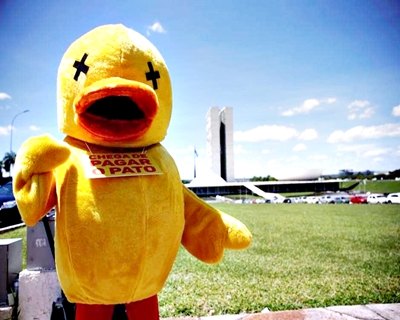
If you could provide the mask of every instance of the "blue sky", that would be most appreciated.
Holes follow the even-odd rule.
[[[366,170],[392,170],[400,168],[400,1],[323,1],[212,0],[184,1],[99,1],[50,1],[0,0],[0,155],[10,150],[10,126],[13,116],[24,110],[31,110],[15,119],[13,131],[13,150],[17,150],[23,141],[33,135],[48,133],[60,139],[64,138],[57,130],[56,103],[56,76],[58,65],[64,52],[71,42],[94,27],[110,23],[122,23],[146,36],[158,47],[169,67],[173,85],[174,109],[168,135],[164,143],[177,162],[182,178],[193,178],[193,146],[199,154],[197,161],[199,173],[206,172],[206,111],[213,106],[231,106],[234,113],[235,174],[236,178],[271,175],[280,177],[291,172],[319,171],[325,174],[336,173],[341,169]]]

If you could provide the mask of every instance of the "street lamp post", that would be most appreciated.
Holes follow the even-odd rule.
[[[10,129],[10,153],[12,153],[12,145],[13,131],[13,127],[15,119],[20,115],[25,113],[29,112],[28,108],[27,110],[25,110],[21,112],[16,114],[12,119]]]

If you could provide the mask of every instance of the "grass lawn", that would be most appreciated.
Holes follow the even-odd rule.
[[[257,205],[244,205],[218,204],[217,207],[244,221],[253,233],[253,244],[248,250],[226,252],[223,262],[217,265],[206,265],[198,261],[182,249],[179,254],[173,270],[164,289],[159,295],[161,316],[165,317],[170,316],[187,315],[206,316],[204,315],[262,311],[266,306],[272,311],[336,305],[400,302],[400,205],[312,205],[308,204],[276,205],[267,204]]]
[[[26,246],[26,227],[22,227],[8,232],[6,233],[0,234],[0,239],[9,238],[22,238],[22,266],[23,270],[25,267],[26,269],[27,244]]]
[[[365,183],[361,182],[354,189],[354,190],[358,190],[363,192],[380,193],[389,193],[400,192],[400,181],[394,180],[366,180]],[[341,188],[345,188],[350,186],[357,182],[356,180],[353,180],[349,181],[341,182],[340,185]]]
[[[223,261],[216,265],[207,265],[190,256],[184,249],[180,250],[176,263],[163,290],[159,295],[161,317],[185,315],[206,316],[206,315],[260,311],[266,307],[273,311],[335,305],[400,302],[400,205],[354,205],[266,204],[253,205],[216,204],[215,206],[245,222],[253,234],[253,244],[249,249],[242,251],[227,251]],[[21,237],[25,240],[25,227],[15,231],[0,235],[1,238],[14,237]]]
[[[400,181],[388,180],[377,181],[373,181],[367,180],[365,186],[366,190],[372,193],[389,193],[400,192]],[[357,188],[363,190],[362,184]]]

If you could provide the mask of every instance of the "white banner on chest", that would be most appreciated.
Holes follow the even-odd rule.
[[[137,176],[160,175],[162,172],[154,160],[147,153],[137,152],[128,152],[126,153],[97,153],[86,155],[84,160],[85,166],[84,166],[86,177],[90,179],[101,178],[111,178],[120,177]]]

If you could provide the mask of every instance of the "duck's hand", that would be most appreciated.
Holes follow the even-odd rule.
[[[224,247],[228,249],[243,249],[247,248],[250,244],[252,239],[252,235],[246,226],[242,222],[231,216],[221,211],[219,212],[226,230],[226,237],[224,243]]]
[[[49,210],[55,205],[55,192],[54,175],[53,170],[67,160],[70,154],[70,151],[66,144],[58,141],[47,135],[33,137],[24,142],[17,154],[14,170],[14,178],[13,183],[14,195],[16,199],[20,213],[24,221],[29,225],[33,225]]]
[[[66,161],[70,153],[68,147],[62,142],[60,142],[48,135],[43,135],[30,138],[24,142],[19,151],[16,159],[15,168],[17,174],[21,174],[23,179],[29,179],[32,175],[50,172],[57,167]]]
[[[200,199],[192,192],[184,187],[185,209],[185,227],[182,238],[182,243],[187,250],[193,255],[204,262],[211,263],[216,263],[222,258],[224,249],[243,249],[249,246],[253,237],[250,232],[244,224],[238,220],[212,207]]]

